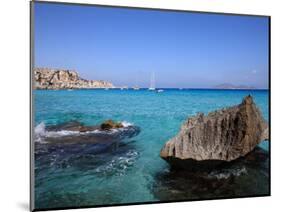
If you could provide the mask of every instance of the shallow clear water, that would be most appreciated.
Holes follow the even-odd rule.
[[[145,90],[77,90],[70,91],[64,90],[53,91],[39,90],[34,91],[35,121],[37,127],[43,123],[47,126],[56,125],[72,121],[78,121],[86,125],[97,125],[108,119],[112,119],[116,121],[125,121],[141,128],[139,135],[120,142],[116,149],[97,154],[91,150],[92,146],[80,144],[70,146],[64,145],[53,145],[41,143],[36,145],[35,178],[35,190],[36,208],[65,207],[111,204],[131,203],[135,202],[162,201],[179,199],[194,199],[191,193],[186,192],[182,194],[178,192],[176,196],[169,198],[174,193],[167,187],[160,191],[167,194],[159,195],[157,186],[162,186],[160,180],[168,180],[158,175],[169,172],[169,166],[159,155],[161,149],[166,141],[177,134],[181,125],[188,117],[200,112],[207,113],[214,110],[240,103],[243,97],[249,94],[253,95],[254,100],[262,112],[264,118],[268,121],[268,91],[232,90],[188,90],[166,89],[163,93],[157,93]],[[261,147],[268,151],[268,142],[262,142]]]

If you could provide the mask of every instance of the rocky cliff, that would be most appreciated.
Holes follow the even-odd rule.
[[[43,68],[35,68],[34,70],[35,88],[38,89],[79,89],[100,88],[112,88],[114,87],[112,83],[104,81],[98,80],[87,80],[80,78],[77,72],[76,71],[68,70],[55,69]]]
[[[192,160],[197,164],[201,161],[231,161],[243,156],[250,152],[263,140],[268,139],[268,127],[261,114],[261,113],[255,104],[251,96],[246,96],[243,100],[241,104],[235,106],[212,112],[205,116],[202,112],[188,119],[182,126],[179,133],[165,144],[160,153],[161,157],[169,161],[175,161]]]

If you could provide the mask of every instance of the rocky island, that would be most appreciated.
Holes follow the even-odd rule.
[[[261,113],[255,104],[252,97],[249,95],[244,98],[241,104],[212,112],[205,116],[202,112],[193,117],[191,117],[182,125],[179,133],[165,144],[161,151],[160,156],[172,165],[180,163],[182,167],[188,168],[187,166],[199,165],[199,166],[204,164],[208,167],[219,164],[222,162],[230,162],[246,155],[252,151],[262,140],[268,140],[268,125],[263,118]]]
[[[106,88],[114,88],[114,85],[110,82],[99,80],[90,80],[82,79],[78,74],[76,71],[72,70],[52,69],[48,68],[35,68],[34,71],[34,77],[35,83],[34,85],[35,89],[85,89]]]

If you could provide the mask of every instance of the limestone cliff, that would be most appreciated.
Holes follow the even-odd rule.
[[[171,159],[182,160],[209,161],[231,161],[243,156],[250,152],[263,140],[268,139],[268,127],[261,114],[261,113],[255,104],[251,96],[246,96],[243,100],[241,104],[235,106],[212,112],[206,116],[202,113],[190,118],[183,124],[179,133],[165,144],[160,153],[161,157],[168,160]]]
[[[87,80],[80,78],[77,72],[72,70],[51,69],[47,68],[35,68],[34,71],[35,89],[79,89],[100,88],[112,88],[114,87],[112,83],[106,81],[96,80]]]

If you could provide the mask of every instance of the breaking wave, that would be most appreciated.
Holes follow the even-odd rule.
[[[95,169],[95,172],[98,174],[113,175],[111,174],[118,175],[124,175],[127,170],[134,164],[137,159],[139,155],[139,154],[137,151],[133,150],[129,150],[125,155],[121,156],[117,156],[115,157],[110,161],[104,165],[99,167]]]
[[[121,123],[124,127],[123,128],[107,130],[107,131],[98,130],[98,129],[91,131],[79,132],[81,131],[62,130],[47,130],[44,122],[42,122],[35,127],[34,131],[35,137],[35,141],[38,142],[43,142],[43,138],[55,138],[67,136],[78,136],[82,135],[101,134],[113,134],[121,132],[125,130],[130,127],[131,127],[135,126],[131,123],[126,121],[122,121]]]
[[[129,122],[125,121],[122,121],[121,123],[124,127],[128,127],[133,126],[133,124]]]
[[[218,171],[214,171],[209,174],[208,173],[208,178],[213,179],[219,179],[217,180],[223,179],[227,179],[232,176],[236,176],[237,177],[244,174],[247,174],[247,169],[245,167],[241,167],[243,168],[230,169]]]

